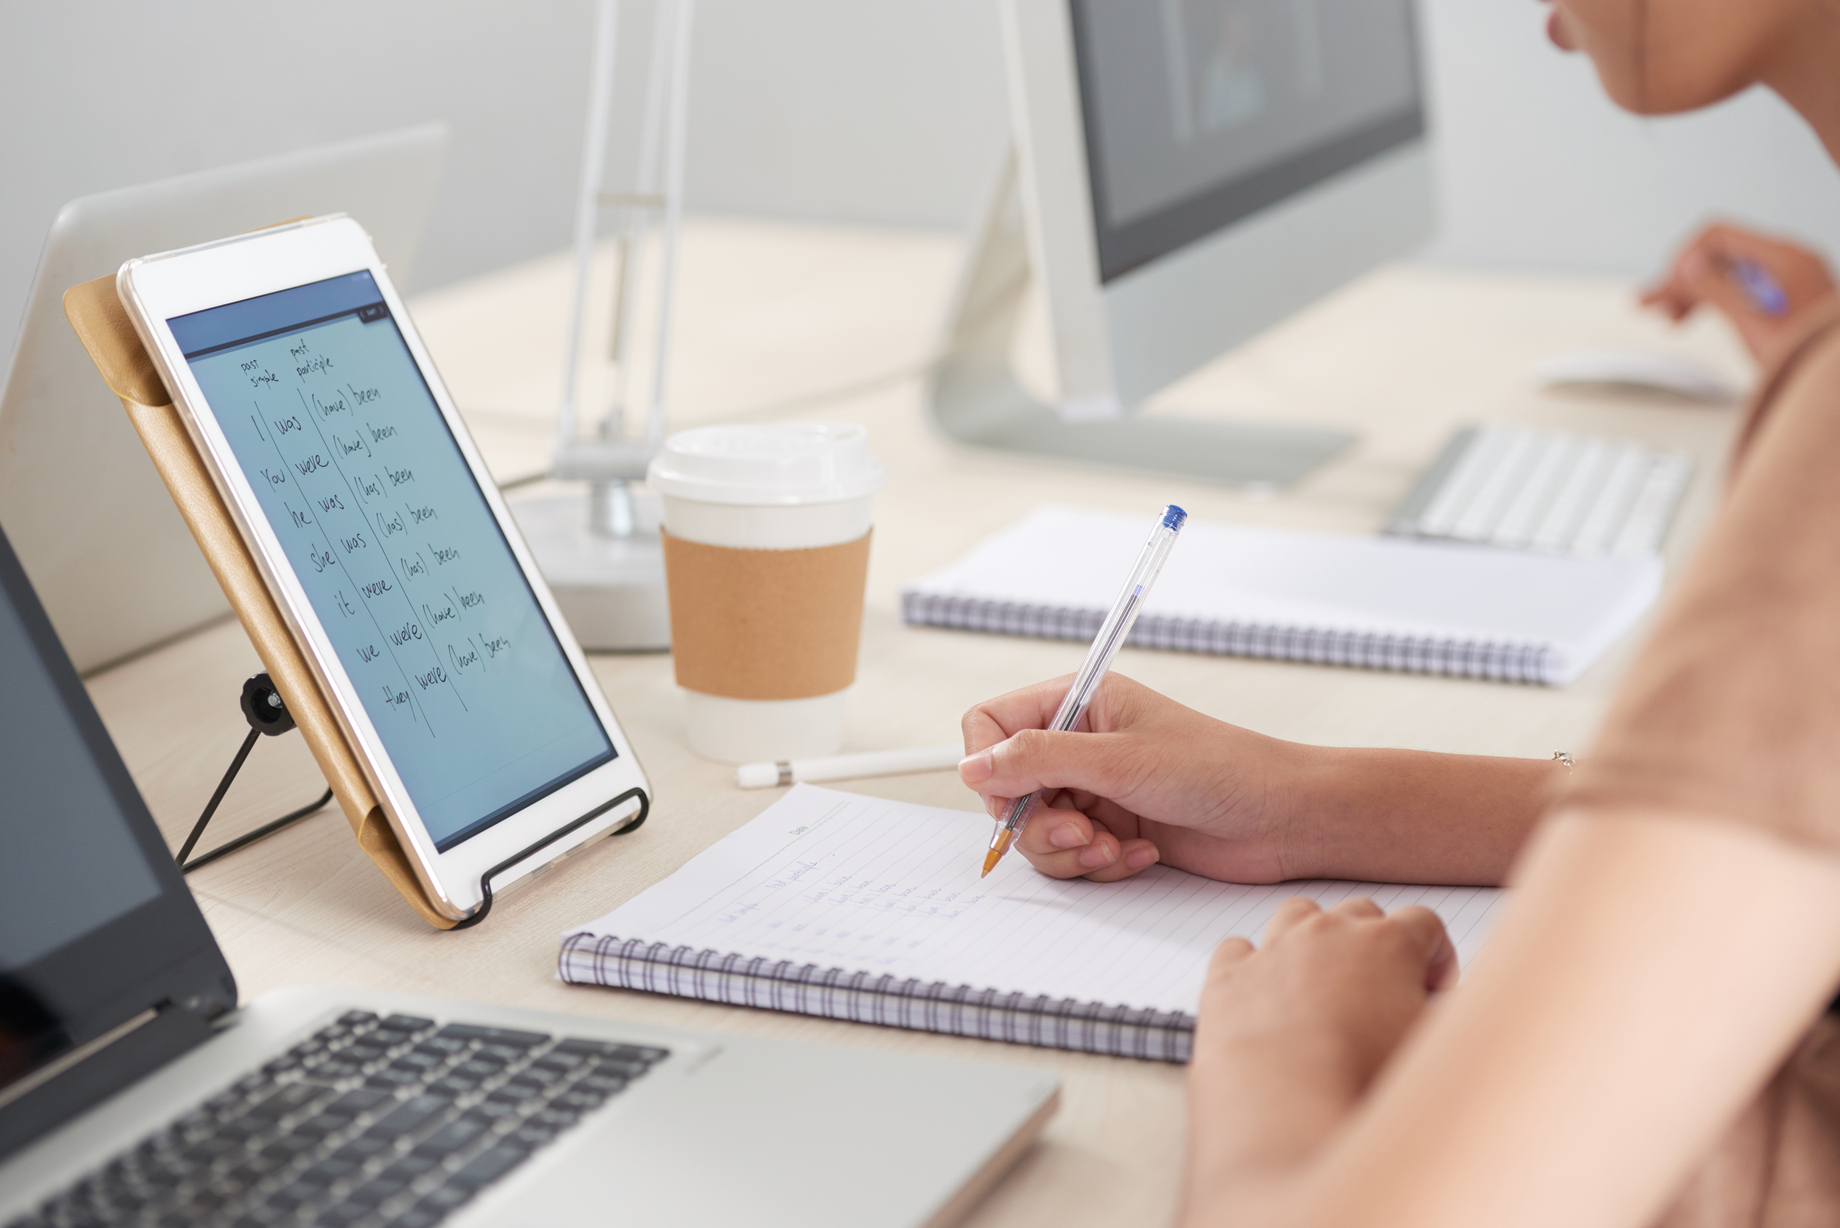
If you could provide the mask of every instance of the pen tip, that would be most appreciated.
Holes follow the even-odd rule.
[[[980,879],[987,876],[997,863],[1002,854],[1000,849],[991,849],[986,855],[980,875]]]

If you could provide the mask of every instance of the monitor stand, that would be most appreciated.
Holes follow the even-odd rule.
[[[1008,154],[961,281],[942,356],[930,375],[928,402],[933,419],[947,435],[964,443],[1199,478],[1220,483],[1265,487],[1289,485],[1355,441],[1354,433],[1326,428],[1144,416],[1072,422],[1024,389],[1013,374],[1012,352],[1031,275],[1018,191],[1015,154]]]

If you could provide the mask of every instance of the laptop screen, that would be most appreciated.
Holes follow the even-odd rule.
[[[0,977],[8,977],[72,940],[155,899],[160,886],[124,818],[11,601],[0,605],[0,693],[7,697],[0,713],[0,792],[15,819],[7,823],[7,855],[0,859]]]
[[[110,1085],[145,1073],[136,1067],[169,1057],[181,1033],[196,1035],[197,1024],[177,1030],[163,1015],[205,1020],[235,1005],[234,983],[189,891],[173,865],[165,844],[4,536],[0,538],[0,851],[0,1153],[105,1095]],[[87,1053],[138,1018],[141,1035],[132,1045],[115,1045],[112,1078],[95,1078]],[[65,1080],[64,1069],[81,1064],[83,1077]],[[144,1063],[120,1058],[129,1051],[141,1052]],[[232,697],[238,678],[225,680]]]

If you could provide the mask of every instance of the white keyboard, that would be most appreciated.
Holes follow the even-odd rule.
[[[1627,441],[1522,427],[1480,426],[1458,430],[1382,529],[1393,535],[1452,540],[1584,557],[1637,556],[1657,552],[1692,469],[1691,458],[1681,451],[1661,452]]]

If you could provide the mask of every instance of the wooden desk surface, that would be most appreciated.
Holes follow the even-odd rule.
[[[978,699],[1077,667],[1085,646],[901,627],[898,588],[1049,498],[1142,513],[1176,501],[1201,517],[1354,532],[1372,532],[1454,425],[1482,417],[1587,429],[1687,448],[1702,459],[1666,550],[1677,565],[1709,511],[1737,411],[1653,400],[1536,393],[1525,375],[1533,360],[1570,348],[1632,344],[1682,352],[1742,383],[1746,365],[1731,338],[1710,322],[1675,331],[1638,315],[1621,283],[1396,267],[1365,279],[1167,392],[1155,412],[1232,414],[1354,426],[1362,443],[1293,490],[1265,499],[1181,480],[1079,468],[962,448],[929,431],[916,372],[931,350],[956,260],[956,244],[942,236],[704,220],[686,227],[674,374],[674,422],[840,417],[865,423],[890,479],[879,500],[861,669],[851,698],[850,750],[951,741],[961,712]],[[1173,1212],[1185,1112],[1180,1068],[913,1033],[562,984],[553,976],[559,933],[636,895],[780,795],[734,788],[731,770],[690,754],[668,656],[596,656],[594,668],[656,789],[652,820],[639,832],[603,843],[504,898],[487,925],[451,935],[426,928],[371,867],[334,811],[197,873],[190,879],[247,997],[296,983],[374,986],[649,1022],[1046,1067],[1064,1080],[1064,1107],[1040,1145],[970,1218],[976,1226],[1162,1223]],[[1201,710],[1290,739],[1544,757],[1556,749],[1580,750],[1631,648],[1628,641],[1570,688],[1546,689],[1126,649],[1117,668]],[[543,468],[558,379],[567,266],[558,256],[415,300],[416,320],[501,478]],[[90,679],[90,691],[170,842],[180,842],[246,729],[235,705],[242,680],[260,666],[238,626],[221,624]],[[208,847],[312,798],[323,786],[301,741],[283,737],[258,746],[205,842]],[[965,810],[976,804],[949,773],[849,783],[839,787]]]

